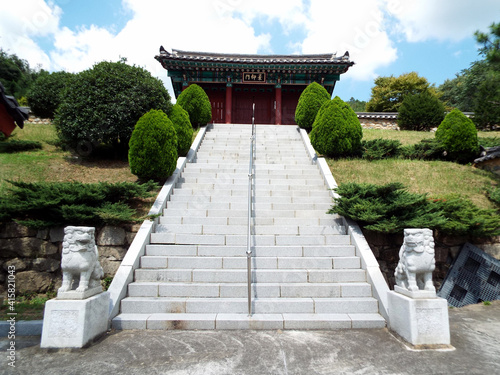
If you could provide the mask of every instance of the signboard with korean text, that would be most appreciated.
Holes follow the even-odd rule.
[[[266,73],[264,72],[245,72],[243,73],[242,82],[245,83],[265,83],[266,81]]]

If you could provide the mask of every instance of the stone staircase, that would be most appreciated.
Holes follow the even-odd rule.
[[[318,169],[309,159],[297,127],[265,125],[257,125],[254,191],[254,204],[252,208],[252,316],[248,316],[247,291],[247,260],[246,256],[248,208],[248,178],[251,125],[216,125],[208,131],[193,162],[186,165],[140,263],[133,282],[128,285],[128,296],[121,301],[120,314],[112,320],[116,329],[307,329],[366,328],[385,327],[385,321],[379,313],[378,305],[350,238],[342,227],[340,218],[326,213],[332,204],[330,194]]]

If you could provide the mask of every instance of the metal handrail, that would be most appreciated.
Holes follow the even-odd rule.
[[[247,234],[247,248],[246,253],[247,257],[248,291],[248,315],[251,316],[252,314],[251,303],[251,259],[252,255],[251,240],[251,232],[252,210],[253,197],[252,190],[252,183],[254,176],[254,167],[253,163],[254,159],[255,137],[255,104],[254,102],[252,112],[252,130],[250,152],[249,170],[248,177],[248,211]]]

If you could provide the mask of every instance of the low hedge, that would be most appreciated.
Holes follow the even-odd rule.
[[[428,228],[452,235],[467,235],[473,237],[492,237],[500,234],[500,217],[496,210],[480,209],[468,200],[460,196],[452,195],[436,199],[430,198],[425,194],[410,193],[403,184],[397,182],[384,185],[349,183],[340,185],[335,191],[341,196],[334,199],[334,204],[328,213],[341,215],[354,220],[361,226],[371,231],[385,233],[400,233],[406,228]]]

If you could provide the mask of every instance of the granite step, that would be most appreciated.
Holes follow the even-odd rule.
[[[205,314],[210,313],[230,313],[243,314],[248,312],[248,298],[223,298],[171,297],[127,297],[122,300],[121,307],[121,313],[128,314],[183,313]],[[354,312],[367,314],[374,314],[378,312],[378,301],[372,297],[354,298],[283,298],[256,298],[252,300],[252,313],[257,314],[281,314],[288,313],[311,314],[346,314]]]
[[[168,330],[180,329],[185,330],[239,330],[243,329],[250,330],[295,330],[299,329],[316,330],[359,329],[376,329],[385,327],[385,321],[378,313],[316,314],[288,314],[254,314],[250,317],[245,313],[238,314],[218,313],[203,314],[183,313],[151,313],[142,314],[131,313],[118,315],[113,321],[113,326],[117,329],[145,329]]]

